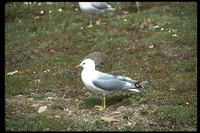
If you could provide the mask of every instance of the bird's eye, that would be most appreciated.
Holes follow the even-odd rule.
[[[82,64],[85,65],[85,62]]]

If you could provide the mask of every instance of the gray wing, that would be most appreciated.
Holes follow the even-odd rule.
[[[139,83],[139,81],[130,79],[130,78],[123,76],[115,76],[116,78],[122,81],[125,81],[130,83],[135,84]]]
[[[123,76],[115,76],[116,78],[122,81],[128,82],[135,85],[137,88],[142,87],[142,88],[146,87],[147,84],[149,84],[149,81],[141,81],[133,80],[127,77]]]
[[[104,90],[111,91],[120,89],[124,87],[126,83],[117,79],[115,76],[108,74],[100,72],[99,73],[98,78],[94,80],[93,79],[93,83],[95,86]]]
[[[102,9],[106,9],[110,7],[110,6],[105,3],[107,2],[91,2],[91,5],[96,8],[102,10]]]

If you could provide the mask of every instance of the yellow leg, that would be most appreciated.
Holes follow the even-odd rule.
[[[107,24],[102,22],[101,23],[100,19],[97,21],[96,20],[96,25]]]
[[[97,22],[96,20],[96,24],[99,25],[100,25],[100,18]]]
[[[90,25],[86,27],[90,28],[93,27],[92,22],[92,20],[90,20]]]
[[[138,13],[140,13],[140,10],[138,6]]]
[[[139,2],[136,2],[137,10],[138,8],[138,13],[140,13],[139,4]]]
[[[105,96],[103,96],[102,101],[102,105],[100,106],[96,105],[95,108],[98,108],[101,112],[104,108],[105,110],[106,105],[105,107],[105,100],[106,100]]]

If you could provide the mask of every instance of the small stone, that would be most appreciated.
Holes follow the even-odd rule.
[[[26,100],[31,101],[35,100],[33,99],[35,98],[29,98]]]
[[[112,112],[112,115],[116,115],[122,113],[119,111],[116,111]]]
[[[33,104],[32,107],[38,107],[40,105],[38,104]]]
[[[115,119],[112,117],[104,116],[99,119],[105,121],[106,121],[110,123],[111,122],[115,122],[119,121]]]
[[[121,106],[117,108],[116,111],[124,112],[123,111],[127,109],[123,106]]]
[[[38,113],[40,113],[44,112],[47,108],[47,106],[41,106],[38,111]]]
[[[23,94],[19,94],[18,96],[17,94],[17,97],[21,97],[22,95]]]
[[[60,118],[61,117],[57,115],[53,116],[56,118]]]

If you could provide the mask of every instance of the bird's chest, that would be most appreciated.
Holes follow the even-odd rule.
[[[81,74],[81,77],[83,82],[89,84],[93,82],[91,81],[97,77],[97,73],[96,75],[95,71],[83,70]]]
[[[97,76],[98,75],[94,72],[86,70],[84,70],[83,72],[82,70],[81,77],[84,84],[88,89],[93,88],[94,88],[94,86],[92,82],[94,78],[95,79]]]

